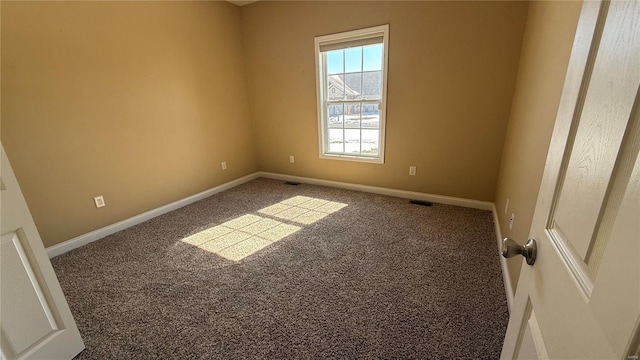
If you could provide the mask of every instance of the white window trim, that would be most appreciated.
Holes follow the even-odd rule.
[[[315,37],[314,41],[315,45],[315,55],[317,92],[316,97],[318,122],[319,156],[322,159],[329,159],[362,162],[380,164],[384,164],[385,155],[386,122],[388,63],[389,24],[378,26],[362,29],[327,35]],[[350,38],[374,37],[372,35],[383,33],[383,55],[382,74],[383,82],[379,113],[380,119],[380,137],[378,157],[369,157],[353,155],[329,154],[324,152],[325,146],[328,148],[327,140],[325,134],[326,119],[322,94],[326,79],[326,70],[320,67],[322,63],[320,48],[321,44],[344,41]]]

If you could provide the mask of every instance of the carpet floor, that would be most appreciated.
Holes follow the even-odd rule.
[[[86,346],[76,359],[174,359],[255,358],[276,359],[303,358],[498,358],[509,319],[491,212],[439,204],[429,207],[410,204],[406,199],[304,184],[295,186],[271,179],[256,179],[51,259]]]

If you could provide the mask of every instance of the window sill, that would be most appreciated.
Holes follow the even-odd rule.
[[[327,154],[321,153],[320,156],[321,159],[325,159],[345,161],[360,162],[376,164],[384,164],[384,159],[382,156],[378,158],[364,157],[363,156],[351,155]]]

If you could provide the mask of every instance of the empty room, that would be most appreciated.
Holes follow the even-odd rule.
[[[0,0],[0,135],[1,143],[0,354],[3,359],[326,359],[450,359],[637,359],[640,355],[640,11],[640,1],[9,1]]]

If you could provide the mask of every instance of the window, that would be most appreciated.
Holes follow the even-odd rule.
[[[327,158],[380,163],[384,163],[384,153],[388,41],[389,25],[382,26],[329,35],[316,37],[315,42],[317,76],[320,158]]]

